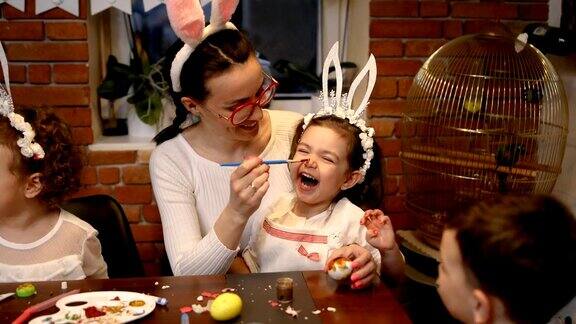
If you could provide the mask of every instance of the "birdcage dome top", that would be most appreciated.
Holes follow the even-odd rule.
[[[434,75],[439,76],[443,75],[476,77],[547,81],[558,81],[559,77],[546,57],[533,46],[509,35],[495,34],[474,34],[463,36],[453,40],[439,49],[428,59],[422,68]]]

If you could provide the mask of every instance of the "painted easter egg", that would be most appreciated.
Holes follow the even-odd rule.
[[[335,280],[342,280],[350,276],[353,270],[352,265],[352,261],[349,259],[341,257],[342,258],[337,258],[331,261],[328,268],[328,275]]]

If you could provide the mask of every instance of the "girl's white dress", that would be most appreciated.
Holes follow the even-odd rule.
[[[48,281],[53,280],[75,280],[88,278],[107,278],[107,266],[101,254],[101,246],[97,236],[97,231],[89,224],[66,211],[61,210],[56,224],[46,235],[34,242],[24,244],[14,243],[0,237],[0,282]]]
[[[379,251],[366,242],[366,228],[359,223],[365,212],[345,198],[332,205],[328,210],[309,218],[297,216],[291,211],[296,198],[294,194],[290,193],[282,196],[270,209],[270,213],[260,224],[259,228],[252,231],[259,234],[254,236],[243,255],[249,267],[252,272],[271,272],[317,270],[322,270],[331,252],[335,249],[352,244],[356,244],[365,248],[370,251],[377,266],[380,270],[381,257]]]

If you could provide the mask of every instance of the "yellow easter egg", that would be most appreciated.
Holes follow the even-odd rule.
[[[210,309],[210,313],[213,319],[220,321],[224,321],[232,319],[240,315],[242,308],[242,302],[241,298],[237,295],[232,293],[223,293],[216,297],[213,302]]]

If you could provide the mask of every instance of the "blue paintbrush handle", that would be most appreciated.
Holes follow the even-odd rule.
[[[292,160],[266,160],[262,161],[262,163],[270,165],[279,164],[284,164],[292,162]],[[220,164],[220,166],[227,167],[235,167],[241,165],[242,162],[232,162],[228,163],[224,163]]]

